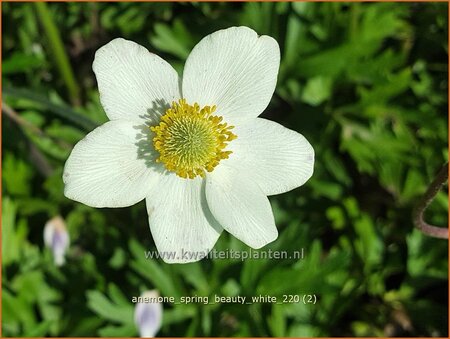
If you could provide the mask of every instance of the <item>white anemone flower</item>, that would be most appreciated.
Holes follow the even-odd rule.
[[[45,246],[49,248],[52,252],[55,264],[58,266],[62,266],[65,262],[65,254],[69,246],[70,240],[69,234],[66,226],[64,221],[61,216],[56,216],[48,221],[45,225],[43,234]]]
[[[187,59],[182,77],[164,60],[136,43],[119,38],[108,43],[96,52],[93,68],[97,78],[101,102],[110,121],[95,129],[75,146],[65,166],[63,177],[66,197],[93,207],[126,207],[146,199],[150,229],[159,253],[166,262],[175,263],[198,261],[210,251],[224,229],[252,248],[260,248],[276,239],[278,234],[270,204],[267,196],[286,192],[304,184],[313,174],[314,150],[303,136],[274,122],[258,117],[268,105],[275,90],[280,60],[279,44],[269,36],[258,36],[252,29],[245,27],[231,27],[208,35],[195,46]]]
[[[158,290],[150,290],[152,291],[147,291],[142,294],[141,297],[144,302],[138,302],[135,307],[134,320],[139,332],[140,337],[144,337],[147,338],[151,337],[155,337],[156,333],[160,330],[162,323],[163,312],[163,308],[162,303],[158,301],[159,295]]]

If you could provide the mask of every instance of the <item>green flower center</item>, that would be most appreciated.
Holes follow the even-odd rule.
[[[223,117],[212,115],[215,110],[215,106],[206,106],[202,108],[196,103],[192,105],[187,104],[185,99],[181,99],[177,102],[173,102],[172,105],[161,118],[160,125],[149,127],[155,134],[153,141],[154,146],[161,156],[155,161],[164,163],[167,170],[174,172],[179,176],[183,178],[194,178],[198,176],[204,177],[206,171],[211,172],[219,163],[223,159],[227,159],[232,152],[224,150],[229,142],[238,137],[230,131],[235,126],[230,126],[226,123],[222,123]]]

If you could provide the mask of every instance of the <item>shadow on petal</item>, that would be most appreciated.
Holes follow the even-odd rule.
[[[205,194],[206,186],[206,180],[202,180],[201,191],[201,207],[204,214],[207,220],[212,227],[220,234],[222,233],[223,229],[219,222],[215,219],[211,212],[206,199],[206,192]]]
[[[159,124],[160,118],[171,105],[164,99],[158,99],[153,102],[153,106],[147,109],[146,113],[139,116],[139,117],[146,121],[141,124],[134,125],[133,128],[137,130],[136,137],[137,155],[137,159],[143,159],[147,167],[160,174],[166,174],[167,172],[163,164],[155,162],[159,156],[158,152],[154,149],[153,142],[154,133],[150,129],[150,127]]]

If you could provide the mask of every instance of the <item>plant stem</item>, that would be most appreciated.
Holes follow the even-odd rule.
[[[80,105],[80,96],[79,98],[80,91],[77,83],[67,55],[59,33],[51,13],[48,8],[47,3],[43,2],[35,2],[34,5],[35,5],[39,20],[43,27],[50,46],[50,52],[54,52],[53,53],[57,67],[64,81],[68,91],[71,102],[75,105]]]
[[[445,239],[449,238],[448,228],[438,227],[427,223],[423,220],[423,216],[424,212],[433,199],[439,191],[444,183],[448,180],[448,173],[449,167],[447,162],[440,170],[434,180],[430,185],[422,198],[416,206],[413,211],[413,219],[415,226],[425,234],[433,237]]]
[[[350,16],[349,35],[349,39],[350,41],[354,41],[358,33],[359,28],[360,10],[360,4],[356,2],[350,5]]]

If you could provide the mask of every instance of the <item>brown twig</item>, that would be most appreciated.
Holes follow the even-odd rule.
[[[47,177],[51,175],[53,171],[53,169],[49,163],[46,158],[36,146],[30,141],[29,142],[30,159],[35,165],[38,170],[43,176]],[[2,101],[2,111],[7,117],[18,125],[22,128],[26,128],[37,135],[41,137],[45,136],[44,132],[40,129],[34,125],[25,120],[13,109],[8,105]]]
[[[413,211],[413,219],[415,226],[425,234],[433,237],[445,239],[449,238],[448,228],[439,227],[426,223],[423,219],[423,215],[426,209],[436,195],[439,191],[444,183],[448,180],[448,173],[449,167],[447,162],[440,170],[434,180],[430,185],[422,198],[415,207]]]
[[[26,129],[40,137],[52,139],[56,144],[62,148],[67,149],[71,149],[72,147],[70,144],[62,140],[46,135],[46,133],[36,126],[24,119],[12,108],[3,101],[2,102],[2,112],[6,114],[10,119],[20,126]]]
[[[2,111],[13,121],[20,126],[21,126],[28,129],[39,136],[44,136],[44,135],[43,131],[39,129],[39,128],[25,120],[14,110],[8,105],[4,102],[2,100]]]

